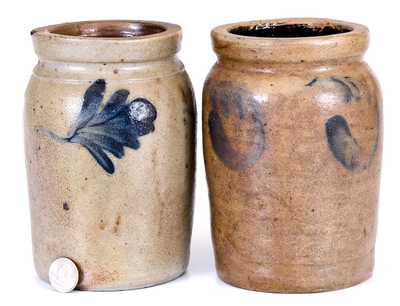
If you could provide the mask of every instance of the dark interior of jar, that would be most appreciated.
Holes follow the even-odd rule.
[[[104,21],[102,22],[92,22],[72,23],[64,24],[56,26],[50,30],[50,33],[73,36],[90,37],[109,38],[126,38],[150,35],[160,33],[166,30],[163,26],[156,24],[145,22]]]
[[[240,26],[230,30],[230,33],[243,36],[260,37],[290,38],[310,37],[331,35],[335,34],[339,34],[349,32],[353,29],[339,25],[320,25],[298,24],[259,24],[252,26]]]

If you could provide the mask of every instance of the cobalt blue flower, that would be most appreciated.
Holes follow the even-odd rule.
[[[76,143],[85,147],[106,172],[110,174],[114,173],[115,169],[113,164],[106,152],[111,154],[120,159],[124,156],[124,146],[137,150],[140,146],[138,138],[154,131],[154,122],[157,116],[157,111],[153,104],[145,98],[137,98],[127,103],[129,91],[122,89],[114,92],[101,110],[99,109],[103,99],[106,86],[106,82],[102,79],[98,79],[87,89],[84,95],[82,107],[77,119],[75,123],[68,134],[65,138],[60,137],[51,132],[47,132],[50,137],[62,143]]]

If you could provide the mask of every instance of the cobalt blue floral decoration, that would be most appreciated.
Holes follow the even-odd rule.
[[[66,137],[60,137],[49,131],[46,133],[53,139],[62,143],[76,143],[81,145],[86,148],[104,170],[109,174],[113,174],[115,170],[114,164],[106,152],[111,154],[120,159],[124,156],[124,146],[137,150],[140,146],[138,138],[154,131],[154,122],[157,116],[157,111],[153,104],[147,99],[140,97],[127,102],[129,91],[124,89],[118,90],[113,93],[102,109],[100,109],[106,87],[106,83],[104,79],[98,79],[89,86],[84,95],[81,111]]]

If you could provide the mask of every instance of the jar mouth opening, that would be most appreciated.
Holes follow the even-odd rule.
[[[135,38],[157,34],[164,32],[168,29],[163,25],[144,21],[87,21],[85,22],[75,22],[56,25],[47,27],[47,32],[50,34],[86,38],[84,37],[93,38]],[[31,32],[32,35],[36,33],[39,29],[36,29]]]
[[[181,34],[181,29],[179,25],[157,21],[135,20],[95,20],[91,21],[80,21],[46,26],[34,29],[31,33],[35,51],[40,60],[45,60],[69,62],[78,62],[101,63],[108,62],[112,63],[143,62],[157,60],[174,57],[180,48]]]
[[[316,62],[344,60],[349,61],[361,59],[368,46],[369,36],[367,27],[359,24],[338,20],[319,18],[284,18],[278,19],[246,21],[218,26],[212,30],[213,48],[219,58],[258,62],[289,62],[293,63]]]
[[[338,24],[334,25],[314,25],[302,23],[286,24],[280,24],[258,23],[258,24],[246,26],[238,26],[227,31],[232,34],[242,36],[265,38],[296,38],[317,37],[334,35],[347,33],[353,31],[353,27]]]

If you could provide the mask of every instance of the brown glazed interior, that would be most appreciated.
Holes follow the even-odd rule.
[[[317,36],[322,36],[346,33],[352,31],[352,28],[346,26],[335,24],[337,25],[317,25],[313,26],[306,24],[298,23],[300,24],[260,24],[249,26],[241,26],[234,28],[229,31],[230,33],[243,36],[260,37],[292,38],[310,37]]]
[[[50,28],[48,32],[55,34],[73,36],[88,37],[111,38],[136,37],[161,33],[167,29],[159,24],[149,22],[129,21],[96,21],[92,22],[88,21],[86,22],[81,22],[61,24]]]

